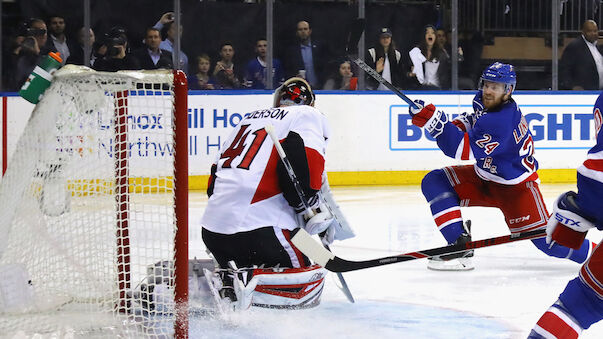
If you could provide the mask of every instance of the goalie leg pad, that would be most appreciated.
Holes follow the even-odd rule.
[[[253,276],[250,281],[246,286],[254,286],[251,296],[251,305],[257,307],[287,309],[298,309],[311,308],[319,305],[327,271],[323,268],[317,265],[303,268],[283,269],[253,269]]]
[[[301,268],[264,268],[221,269],[214,273],[204,268],[204,274],[213,296],[214,301],[220,313],[224,314],[230,311],[242,311],[247,309],[251,306],[267,308],[284,309],[300,309],[311,308],[319,305],[327,270],[318,265]]]

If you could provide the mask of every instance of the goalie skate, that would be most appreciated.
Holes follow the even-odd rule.
[[[472,261],[474,254],[473,249],[461,252],[437,256],[429,258],[427,267],[432,270],[447,271],[465,271],[474,269],[475,267]],[[464,244],[471,241],[471,222],[469,219],[464,226],[465,232],[456,240],[454,244]]]

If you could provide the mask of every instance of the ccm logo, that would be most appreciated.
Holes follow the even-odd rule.
[[[519,223],[524,221],[528,221],[530,219],[530,215],[529,215],[521,217],[512,219],[509,220],[509,224],[514,224]]]

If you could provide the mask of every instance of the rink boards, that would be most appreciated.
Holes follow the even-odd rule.
[[[435,141],[422,130],[411,124],[407,104],[390,92],[358,92],[318,91],[316,105],[328,118],[332,131],[327,152],[327,168],[332,185],[395,184],[416,184],[429,169],[460,163],[443,155],[437,148]],[[521,108],[534,138],[536,150],[535,155],[540,167],[539,173],[543,182],[570,182],[575,180],[575,170],[585,158],[586,151],[594,144],[594,122],[592,116],[592,107],[597,97],[598,92],[517,92],[513,96]],[[271,91],[191,91],[188,98],[189,174],[192,189],[205,189],[210,167],[228,134],[248,112],[268,107],[273,103]],[[18,96],[9,95],[2,97],[2,168],[8,162],[20,135],[34,106]],[[472,99],[475,93],[470,92],[407,92],[409,97],[433,103],[452,118],[463,112],[472,110]],[[139,117],[132,119],[136,128],[161,129],[164,121],[147,119],[142,111]],[[145,152],[138,149],[137,154],[147,154],[145,158],[156,156],[156,152]]]

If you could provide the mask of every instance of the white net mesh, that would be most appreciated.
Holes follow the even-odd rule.
[[[172,336],[174,332],[174,267],[176,220],[174,212],[174,95],[172,72],[153,72],[105,73],[67,67],[56,73],[54,81],[34,110],[0,185],[0,334],[73,333],[76,337],[107,336]]]

